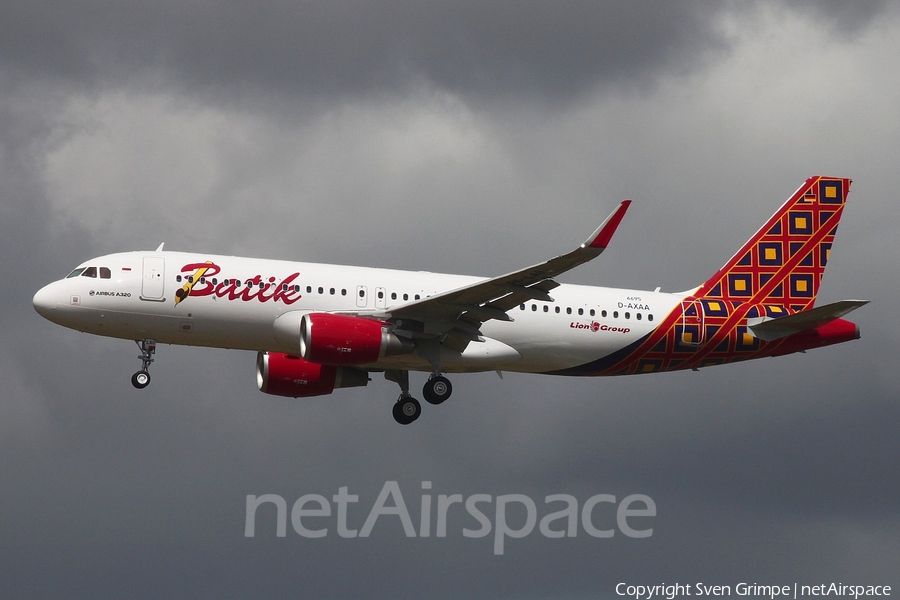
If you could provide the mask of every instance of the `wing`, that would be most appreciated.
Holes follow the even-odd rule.
[[[375,315],[395,323],[398,334],[421,338],[442,337],[441,344],[461,352],[470,341],[483,341],[479,329],[482,323],[491,319],[513,321],[506,311],[524,302],[532,300],[552,301],[549,291],[559,286],[552,278],[591,260],[604,251],[631,203],[626,199],[613,211],[582,245],[570,252],[530,267],[398,306]]]

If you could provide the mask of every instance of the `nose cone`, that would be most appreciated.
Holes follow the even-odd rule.
[[[49,320],[53,320],[53,315],[56,311],[57,307],[57,295],[54,290],[54,284],[50,284],[37,291],[33,298],[33,305],[37,313]]]

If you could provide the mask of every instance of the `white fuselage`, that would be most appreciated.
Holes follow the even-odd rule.
[[[93,334],[137,340],[150,338],[162,343],[277,352],[298,353],[300,339],[275,330],[276,319],[288,312],[336,312],[361,315],[381,314],[403,304],[483,280],[479,277],[163,251],[115,253],[85,262],[68,277],[48,285],[35,294],[34,305],[43,316],[61,325]],[[679,307],[684,295],[576,285],[561,285],[551,291],[553,302],[531,301],[507,311],[512,321],[489,320],[480,327],[485,341],[472,341],[462,354],[443,349],[442,369],[448,372],[499,370],[526,372],[546,372],[574,367],[602,358],[646,336],[673,310]],[[384,358],[366,367],[430,371],[433,367],[417,353]]]

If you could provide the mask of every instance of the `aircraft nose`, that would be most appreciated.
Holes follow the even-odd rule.
[[[57,307],[57,300],[56,295],[53,289],[53,284],[49,284],[36,292],[33,298],[33,305],[36,311],[45,318],[52,320],[51,316]]]

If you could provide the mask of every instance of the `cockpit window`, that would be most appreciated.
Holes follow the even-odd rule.
[[[101,267],[100,266],[99,271],[100,278],[106,279],[110,279],[111,277],[111,272],[109,268],[107,267]]]
[[[89,267],[84,270],[84,271],[81,275],[81,276],[86,277],[96,278],[97,276],[97,268],[95,267]]]
[[[78,276],[82,274],[82,272],[86,269],[83,267],[79,268],[77,268],[70,273],[66,278],[73,278]]]

